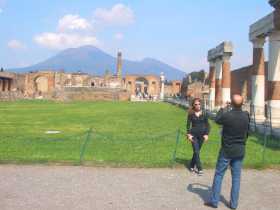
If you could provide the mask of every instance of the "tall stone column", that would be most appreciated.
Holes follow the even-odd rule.
[[[223,59],[222,68],[222,105],[225,105],[226,103],[231,101],[231,78],[230,63],[230,59],[231,55],[224,55],[222,59]]]
[[[0,92],[3,91],[3,79],[0,78]]]
[[[131,95],[135,96],[136,94],[136,88],[135,81],[136,83],[135,79],[135,77],[131,84]]]
[[[254,40],[252,40],[253,44],[253,65],[251,79],[251,102],[253,106],[254,112],[255,113],[251,112],[251,113],[255,119],[256,122],[259,123],[263,122],[265,119],[264,107],[265,97],[265,66],[264,49],[263,49],[265,41],[265,38],[258,38]]]
[[[162,71],[160,78],[161,83],[161,87],[160,91],[161,89],[160,94],[160,99],[163,100],[164,98],[164,84],[165,78],[163,73]]]
[[[271,114],[272,124],[274,126],[280,126],[280,31],[274,31],[269,34],[269,59],[268,80],[268,105],[271,110]]]
[[[122,78],[122,53],[120,52],[118,52],[117,57],[117,76],[118,78]]]
[[[220,108],[222,105],[222,60],[221,58],[217,58],[215,64],[215,106],[216,108]]]
[[[215,63],[214,61],[210,61],[209,79],[210,84],[209,91],[209,102],[210,110],[213,111],[215,107]]]

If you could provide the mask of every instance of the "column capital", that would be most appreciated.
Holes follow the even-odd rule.
[[[280,41],[280,30],[276,30],[278,31],[274,31],[270,32],[268,36],[269,36],[269,40],[272,41]]]
[[[222,62],[229,62],[232,55],[231,53],[225,53],[221,58]]]
[[[276,9],[280,9],[280,0],[269,0],[269,4]]]
[[[250,41],[253,43],[253,47],[256,48],[263,48],[265,43],[265,37],[260,37],[256,38]]]

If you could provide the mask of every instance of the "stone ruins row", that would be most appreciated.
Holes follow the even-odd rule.
[[[250,80],[251,85],[250,90],[251,94],[250,101],[252,109],[250,113],[254,116],[257,123],[263,123],[267,115],[264,109],[269,110],[273,124],[279,126],[280,124],[280,0],[270,0],[269,3],[275,10],[271,13],[250,26],[249,38],[253,45],[253,64],[250,70]],[[209,97],[209,110],[215,110],[230,100],[230,96],[234,92],[229,89],[234,85],[231,84],[230,61],[233,51],[233,47],[231,42],[223,42],[222,44],[208,51],[208,60],[210,65],[209,78],[210,82]],[[269,57],[267,73],[266,75],[265,63],[264,44],[268,39],[269,53],[268,57]]]
[[[181,85],[181,81],[174,80],[165,85],[166,81],[163,72],[160,76],[156,75],[147,75],[141,74],[137,75],[127,74],[123,76],[122,71],[122,53],[118,51],[117,58],[116,72],[114,75],[107,73],[103,76],[95,76],[80,72],[74,73],[68,73],[61,71],[53,71],[49,70],[45,71],[37,71],[21,74],[3,71],[0,71],[0,100],[15,100],[23,98],[33,99],[34,98],[62,100],[64,101],[69,100],[106,100],[110,101],[115,100],[123,101],[128,100],[163,100],[163,96],[172,96],[180,94]]]

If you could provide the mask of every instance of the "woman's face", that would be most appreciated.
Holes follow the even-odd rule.
[[[194,105],[194,110],[196,111],[200,111],[201,110],[201,106],[200,101],[196,100],[198,101],[195,101],[193,107]]]

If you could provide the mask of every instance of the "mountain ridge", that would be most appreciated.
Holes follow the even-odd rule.
[[[22,68],[12,69],[17,72],[23,72],[45,70],[49,70],[58,71],[63,70],[67,72],[76,72],[81,71],[81,72],[100,76],[104,75],[105,71],[109,71],[114,74],[116,71],[116,65],[117,59],[109,54],[96,47],[87,45],[76,48],[68,48],[49,58],[44,61],[37,63],[37,64]],[[159,76],[162,71],[168,80],[182,80],[186,73],[170,65],[158,60],[153,58],[148,57],[138,61],[133,61],[126,59],[122,59],[122,71],[123,75],[132,74],[142,75],[153,74]]]

